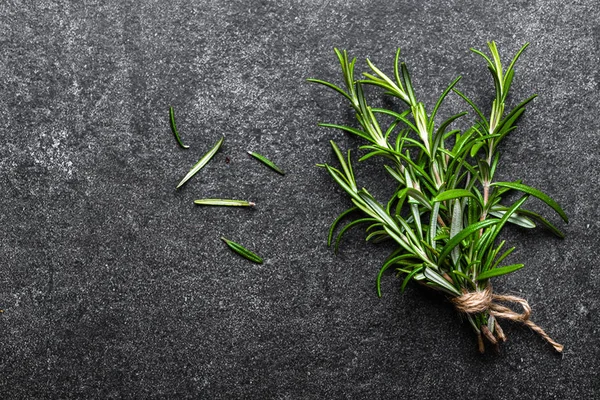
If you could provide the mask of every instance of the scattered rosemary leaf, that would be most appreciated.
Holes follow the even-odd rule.
[[[244,200],[224,199],[198,199],[193,202],[198,205],[219,206],[238,206],[242,207],[247,206],[255,206],[255,203]]]
[[[173,132],[178,143],[181,147],[185,149],[189,148],[189,146],[185,145],[180,138],[175,122],[174,111],[173,107],[172,106],[169,108],[170,124]]]
[[[178,185],[177,189],[181,187],[184,184],[199,171],[202,167],[208,163],[221,146],[224,140],[224,137],[221,137],[217,143],[213,146],[211,150],[204,155],[192,168],[188,173],[181,181]]]
[[[285,175],[285,173],[271,161],[265,157],[257,153],[248,150],[248,154],[254,157],[259,160],[272,169],[282,175]]]
[[[225,238],[221,237],[222,240],[234,251],[243,257],[251,261],[259,264],[263,264],[263,259],[254,253],[250,251],[241,245]]]

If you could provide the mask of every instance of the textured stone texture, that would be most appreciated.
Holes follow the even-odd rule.
[[[599,112],[600,10],[596,1],[425,2],[353,1],[46,1],[5,0],[0,3],[0,273],[0,398],[488,398],[592,398],[600,396],[598,320],[600,282],[596,252],[600,244]],[[334,137],[343,147],[357,147],[358,141],[316,126],[316,121],[350,121],[346,106],[333,94],[304,80],[309,77],[339,80],[333,46],[346,48],[359,58],[360,71],[367,56],[389,71],[395,48],[400,45],[421,97],[429,106],[455,75],[464,75],[460,87],[478,101],[490,100],[492,83],[483,64],[467,48],[484,48],[487,40],[497,40],[502,54],[511,55],[527,40],[532,44],[518,65],[512,98],[516,101],[538,92],[539,96],[513,136],[506,140],[501,175],[542,188],[564,206],[571,219],[563,242],[547,234],[509,230],[506,238],[519,246],[512,259],[528,267],[498,281],[496,289],[525,296],[534,307],[534,320],[567,348],[562,360],[539,337],[517,325],[505,324],[509,339],[498,354],[478,355],[472,333],[444,298],[413,287],[399,295],[399,281],[386,275],[382,300],[375,295],[374,277],[388,249],[364,243],[362,231],[351,232],[336,258],[324,244],[328,224],[349,202],[315,164],[333,159],[327,141]],[[224,133],[226,143],[211,163],[179,192],[173,189],[185,172]],[[259,204],[254,210],[193,207],[194,197],[244,197]],[[253,265],[231,253],[218,238],[222,235],[241,242],[265,257],[264,265]],[[360,180],[375,191],[386,191],[375,161],[362,168]],[[244,154],[247,149],[264,153],[289,173],[282,178]],[[167,106],[175,106],[180,133],[189,150],[179,149],[169,129]],[[443,112],[465,107],[454,97]],[[561,222],[538,202],[530,205]]]

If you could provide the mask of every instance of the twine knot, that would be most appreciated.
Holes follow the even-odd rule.
[[[551,339],[547,333],[540,327],[530,320],[531,308],[528,302],[524,299],[520,297],[509,295],[502,295],[494,294],[490,284],[483,291],[467,292],[451,299],[458,311],[468,314],[476,314],[488,311],[489,315],[497,319],[499,318],[519,322],[527,326],[538,334],[551,345],[558,352],[563,352],[563,346]],[[498,302],[510,302],[519,304],[522,308],[524,312],[518,313]],[[482,330],[484,334],[493,343],[497,342],[489,330],[486,326],[482,326]],[[496,324],[498,336],[504,341],[504,335],[498,324]]]

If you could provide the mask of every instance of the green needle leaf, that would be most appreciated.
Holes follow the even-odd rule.
[[[255,152],[249,151],[248,150],[248,154],[259,160],[272,169],[282,175],[285,175],[285,173],[271,161],[265,157]]]
[[[326,81],[321,80],[312,78],[310,78],[306,80],[313,83],[317,83],[328,87],[334,90],[339,93],[345,97],[352,103],[352,98],[345,92],[342,89],[335,85]]]
[[[459,243],[470,235],[478,231],[483,228],[496,224],[501,221],[497,219],[488,219],[471,225],[465,228],[456,235],[451,238],[446,244],[441,251],[438,260],[438,264],[441,265],[444,260],[454,247],[456,247]]]
[[[438,286],[455,295],[460,296],[461,294],[456,288],[445,279],[441,275],[430,268],[424,268],[423,272],[426,278]]]
[[[486,271],[482,273],[477,276],[477,281],[485,280],[490,278],[507,274],[515,271],[522,268],[525,264],[515,264],[507,266],[491,269]]]
[[[340,187],[344,190],[354,199],[362,204],[364,204],[363,200],[358,195],[355,189],[348,185],[347,181],[345,181],[343,177],[341,172],[332,167],[325,163],[325,167],[332,178],[337,182]]]
[[[377,277],[376,283],[378,296],[382,298],[381,287],[381,279],[384,273],[390,266],[398,264],[409,265],[415,265],[414,255],[410,254],[404,254],[392,258],[386,261],[380,270]],[[410,261],[405,261],[408,259]]]
[[[362,223],[369,223],[375,221],[371,218],[362,218],[353,221],[344,226],[340,231],[337,236],[335,242],[334,250],[334,254],[337,254],[340,243],[343,236],[346,231],[355,226]]]
[[[493,186],[498,186],[518,190],[522,192],[526,193],[538,198],[544,202],[556,211],[562,218],[566,222],[568,222],[568,217],[559,205],[552,199],[541,191],[539,190],[523,184],[512,182],[495,182],[490,185]]]
[[[351,133],[371,142],[373,142],[373,140],[371,139],[367,133],[351,127],[341,125],[326,123],[319,123],[318,126],[332,128],[338,129]]]
[[[518,213],[528,217],[536,219],[537,221],[541,223],[545,226],[554,234],[558,237],[560,238],[564,238],[565,236],[562,232],[551,223],[544,218],[540,215],[534,212],[520,208],[518,211]]]
[[[486,128],[489,128],[489,123],[479,108],[465,95],[461,92],[456,89],[452,89],[452,90],[467,102],[476,113],[479,117]]]
[[[346,210],[339,215],[333,222],[330,227],[329,233],[328,235],[327,246],[330,247],[335,229],[339,222],[347,215],[357,210],[359,208],[355,207]]]
[[[224,199],[210,199],[203,199],[193,200],[196,205],[219,206],[233,206],[246,207],[251,206],[249,207],[255,206],[255,203],[244,200]]]
[[[251,261],[259,264],[263,264],[263,259],[243,246],[239,244],[225,238],[221,237],[222,240],[234,251],[243,257]]]
[[[408,195],[422,205],[428,209],[431,210],[432,206],[429,202],[421,192],[415,189],[411,188],[406,188],[407,192]]]
[[[211,150],[204,155],[192,168],[188,173],[181,181],[178,185],[177,189],[181,187],[184,184],[192,177],[202,168],[206,165],[218,150],[221,146],[224,140],[224,137],[221,137]]]
[[[535,223],[529,218],[522,215],[517,211],[508,218],[508,222],[512,223],[517,225],[528,229],[532,229],[536,227]],[[506,208],[500,209],[496,209],[493,207],[489,214],[493,216],[498,218],[502,218],[506,212]]]
[[[406,287],[410,280],[418,273],[422,271],[425,267],[421,266],[412,270],[405,278],[401,286],[401,292],[404,293]]]
[[[173,132],[178,143],[181,147],[185,149],[189,148],[189,146],[185,145],[180,138],[176,125],[174,114],[174,110],[172,106],[169,108],[170,124]]]
[[[431,202],[439,202],[457,198],[470,197],[477,198],[471,191],[464,189],[451,189],[441,193],[434,198]]]
[[[362,199],[374,213],[378,216],[380,221],[384,223],[390,227],[397,227],[394,221],[391,217],[379,203],[363,188],[358,194]]]

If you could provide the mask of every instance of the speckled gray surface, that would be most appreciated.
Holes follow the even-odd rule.
[[[5,0],[0,3],[0,283],[0,397],[7,399],[46,398],[546,398],[595,398],[600,397],[598,320],[600,279],[596,250],[600,244],[599,112],[600,10],[596,1],[427,2],[347,1],[41,1]],[[413,287],[399,295],[400,282],[386,275],[381,300],[375,295],[374,278],[385,253],[383,248],[364,243],[362,232],[350,234],[337,257],[323,244],[329,223],[349,202],[314,163],[332,160],[327,140],[335,137],[344,148],[358,143],[316,126],[317,121],[347,121],[350,115],[338,97],[305,81],[307,77],[338,79],[333,46],[346,48],[361,60],[368,57],[389,69],[396,46],[401,47],[423,100],[429,105],[456,75],[463,74],[462,89],[480,101],[490,98],[491,83],[484,66],[467,48],[484,48],[486,40],[497,40],[502,54],[513,54],[524,41],[532,42],[517,68],[512,99],[540,94],[514,135],[505,142],[501,175],[542,188],[562,204],[571,219],[564,242],[545,234],[510,230],[508,240],[520,246],[511,258],[526,263],[526,269],[497,281],[496,289],[525,296],[534,307],[533,319],[567,348],[561,360],[537,335],[517,325],[505,325],[509,339],[498,354],[478,355],[470,329],[443,298]],[[174,189],[180,177],[224,133],[225,144],[213,161],[178,193]],[[214,196],[249,198],[258,204],[255,210],[194,208],[193,198]],[[229,252],[219,240],[220,235],[242,242],[265,257],[264,265],[253,265]],[[289,172],[282,178],[247,156],[245,150],[259,150]],[[179,149],[168,127],[167,106],[174,105],[181,134],[190,150]],[[364,183],[380,171],[373,162],[362,171]],[[464,106],[452,97],[447,110]],[[558,220],[534,201],[532,206]]]

